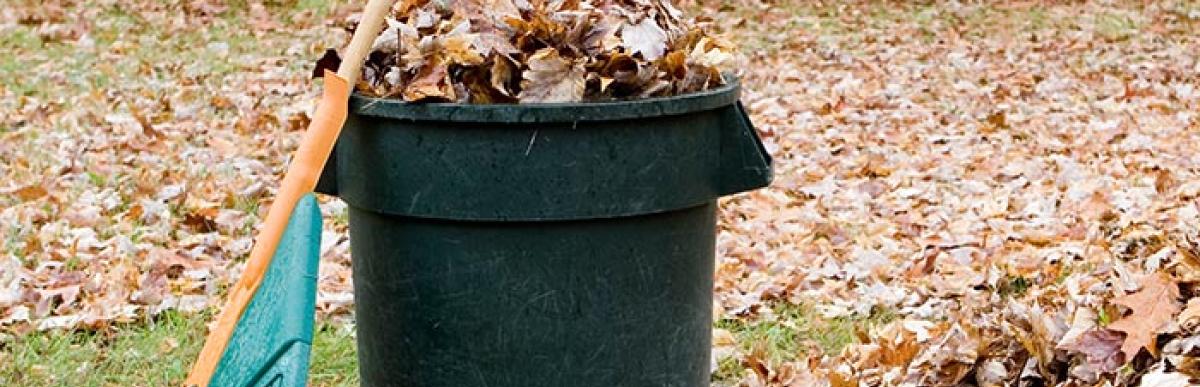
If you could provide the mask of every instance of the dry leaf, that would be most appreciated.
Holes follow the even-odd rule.
[[[473,43],[477,37],[473,34],[458,34],[460,35],[447,36],[440,41],[441,47],[441,55],[443,55],[448,59],[448,63],[467,66],[474,66],[484,63],[484,58],[480,52],[476,50]]]
[[[1125,334],[1109,329],[1098,329],[1084,332],[1076,342],[1062,347],[1062,349],[1072,350],[1084,354],[1088,363],[1101,372],[1111,372],[1117,370],[1124,362],[1125,357],[1120,350],[1125,340]]]
[[[41,184],[32,184],[5,191],[5,194],[12,195],[22,201],[30,201],[42,198],[48,194],[48,192]]]
[[[1111,324],[1106,328],[1126,333],[1127,337],[1121,348],[1127,358],[1132,359],[1142,347],[1154,354],[1158,353],[1155,347],[1155,335],[1169,323],[1180,309],[1180,304],[1178,300],[1180,296],[1178,287],[1170,277],[1160,272],[1156,272],[1143,278],[1141,282],[1141,289],[1134,293],[1116,297],[1111,302],[1128,307],[1132,312],[1127,316]]]
[[[653,0],[643,3],[602,3],[591,0],[571,0],[546,3],[504,0],[461,0],[449,2],[413,1],[396,6],[387,26],[374,41],[357,90],[365,95],[416,102],[508,103],[573,102],[639,98],[685,94],[723,85],[726,81],[717,66],[728,65],[734,47],[707,35],[704,29],[682,20],[682,12],[664,0]],[[673,56],[667,61],[659,60],[668,54]]]
[[[656,60],[663,56],[666,49],[667,41],[667,37],[666,33],[655,21],[653,17],[646,17],[636,24],[625,24],[621,29],[621,35],[622,43],[629,51],[629,53],[634,54],[640,53],[646,60]]]
[[[581,63],[559,56],[558,52],[552,48],[545,48],[534,54],[528,61],[529,69],[523,73],[522,90],[518,98],[523,102],[572,102],[582,100],[584,91],[584,69]]]
[[[1179,326],[1186,331],[1193,331],[1198,327],[1200,327],[1200,298],[1193,298],[1188,301],[1186,306],[1176,319]]]
[[[506,58],[502,56],[497,56],[490,71],[490,84],[495,90],[506,96],[513,97],[513,92],[510,87],[513,83],[513,75],[516,67]]]
[[[1195,25],[1200,12],[1186,2],[985,2],[891,3],[883,20],[872,2],[779,3],[698,1],[677,3],[696,18],[690,23],[673,21],[667,4],[656,1],[442,1],[412,0],[397,6],[389,19],[390,39],[380,38],[357,92],[397,99],[435,63],[449,63],[440,41],[469,20],[470,45],[486,59],[476,66],[448,65],[435,94],[485,93],[493,103],[514,103],[530,56],[548,46],[565,58],[584,60],[584,102],[634,98],[652,90],[665,96],[721,80],[710,67],[741,46],[747,54],[718,69],[737,71],[743,83],[742,101],[776,166],[773,187],[719,200],[714,317],[741,327],[770,319],[794,335],[808,359],[782,361],[762,351],[745,364],[743,352],[767,340],[739,337],[714,384],[757,386],[945,386],[995,383],[1056,386],[1196,385],[1182,375],[1200,375],[1200,336],[1189,306],[1158,332],[1159,362],[1142,355],[1116,372],[1099,373],[1121,350],[1087,354],[1066,347],[1089,338],[1092,350],[1114,346],[1084,309],[1119,320],[1130,313],[1110,299],[1139,289],[1141,278],[1157,271],[1172,277],[1183,297],[1194,298],[1200,281],[1200,149]],[[183,6],[121,1],[124,10],[151,28],[122,29],[129,23],[91,2],[7,2],[0,29],[68,48],[46,51],[44,45],[6,45],[12,66],[36,75],[0,85],[0,342],[38,328],[95,329],[118,322],[136,323],[165,310],[220,304],[220,290],[231,285],[301,133],[286,130],[319,96],[297,56],[345,45],[343,30],[362,2],[351,2],[327,12],[327,22],[298,16],[283,2],[263,3],[287,33],[265,34],[226,48],[219,32],[191,44],[144,44],[195,31],[252,31],[251,1],[240,2],[240,25],[211,15],[232,13],[227,0],[185,1]],[[354,308],[344,202],[326,199],[317,311],[326,322],[346,319]],[[649,61],[625,48],[620,26],[653,17],[669,38],[660,59]],[[179,225],[200,203],[220,203],[213,231]],[[880,316],[896,321],[935,321],[939,328],[905,330],[887,344]],[[809,345],[831,326],[852,328],[845,348]],[[785,305],[812,305],[820,312],[797,319],[769,313]],[[166,249],[199,266],[155,265],[155,249]],[[499,81],[508,97],[492,84],[493,64],[502,57],[511,68]],[[688,54],[684,65],[665,70],[659,62],[676,51]],[[156,285],[164,279],[157,303],[133,302]],[[856,259],[855,248],[879,252],[882,265]],[[91,82],[80,71],[105,78],[137,73],[126,82]],[[126,104],[132,104],[161,139],[143,129]],[[953,325],[978,327],[978,337],[952,332]],[[721,33],[737,45],[711,44]],[[31,190],[26,201],[15,190],[32,185]],[[231,73],[213,78],[214,64]],[[1030,309],[1012,315],[1014,302]],[[885,363],[882,347],[896,351]]]
[[[1189,387],[1198,385],[1187,375],[1176,372],[1168,372],[1160,369],[1142,376],[1139,387]]]
[[[418,76],[404,89],[403,94],[404,98],[409,101],[452,101],[456,100],[454,91],[447,78],[448,76],[446,65],[437,64],[424,67]]]

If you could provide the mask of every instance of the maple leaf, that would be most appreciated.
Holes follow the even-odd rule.
[[[563,58],[554,48],[545,48],[537,52],[529,58],[528,63],[529,68],[523,73],[522,90],[519,95],[520,102],[572,102],[582,100],[585,86],[585,71],[581,63]]]
[[[1128,359],[1132,359],[1143,346],[1152,353],[1156,352],[1154,345],[1156,335],[1179,311],[1181,306],[1178,300],[1180,293],[1177,284],[1164,273],[1158,272],[1142,278],[1140,291],[1134,293],[1112,298],[1112,303],[1125,306],[1132,310],[1131,314],[1111,324],[1106,328],[1126,333],[1126,337],[1121,349]]]

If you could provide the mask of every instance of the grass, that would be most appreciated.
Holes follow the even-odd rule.
[[[166,385],[181,378],[203,339],[203,322],[208,316],[186,317],[170,311],[150,321],[125,326],[101,332],[39,332],[21,336],[0,345],[4,349],[0,354],[0,385],[13,386],[48,386],[52,385],[97,386],[122,385],[135,386]]]
[[[785,1],[772,4],[768,12],[751,7],[729,8],[734,15],[750,20],[762,17],[763,12],[792,17],[784,23],[772,24],[778,33],[799,33],[820,38],[842,50],[853,52],[859,49],[863,42],[858,41],[860,28],[891,30],[901,27],[916,27],[916,36],[931,43],[946,38],[948,31],[952,30],[966,38],[981,38],[999,33],[1016,35],[1078,30],[1093,23],[1098,34],[1110,41],[1120,41],[1136,35],[1142,25],[1130,16],[1107,13],[1096,16],[1094,20],[1080,18],[1076,15],[1051,12],[1046,6],[1037,4],[1017,5],[994,2],[970,3],[958,10],[941,3],[872,1],[866,12],[858,13],[859,7],[845,7],[841,2],[819,2]],[[785,40],[775,39],[778,34],[766,33],[740,37],[741,51],[750,52],[758,50],[776,52],[787,44]],[[1177,13],[1183,17],[1193,11],[1181,5]]]
[[[121,82],[143,82],[147,74],[151,78],[163,76],[161,71],[151,71],[157,66],[183,66],[188,74],[195,74],[206,82],[221,82],[224,76],[246,70],[234,58],[247,54],[262,54],[280,51],[279,43],[287,41],[287,31],[278,32],[276,36],[258,39],[244,30],[249,6],[243,1],[232,1],[229,9],[204,27],[174,32],[161,24],[166,20],[148,21],[126,10],[120,5],[90,4],[101,9],[88,36],[94,40],[94,47],[81,49],[71,41],[45,39],[36,33],[37,25],[21,25],[3,31],[0,38],[0,58],[0,85],[20,96],[52,99],[67,94],[79,94],[119,86]],[[301,12],[311,10],[319,17],[326,14],[335,4],[313,0],[267,1],[269,11],[282,22]],[[228,48],[221,54],[214,53],[210,43],[217,43]],[[50,71],[67,76],[64,82],[59,78],[42,75]],[[106,50],[120,53],[115,56],[106,55]],[[178,8],[179,4],[173,4],[168,7]],[[159,36],[171,36],[164,40]]]
[[[156,386],[179,385],[203,343],[206,323],[212,314],[186,316],[175,312],[167,312],[154,319],[120,326],[98,332],[62,331],[32,333],[0,343],[0,386]],[[357,366],[353,334],[345,329],[323,323],[316,331],[311,361],[310,386],[357,386]]]
[[[893,311],[882,309],[873,310],[869,316],[826,319],[820,317],[812,306],[782,303],[771,306],[775,313],[770,318],[744,319],[728,318],[720,320],[715,324],[716,328],[728,330],[734,337],[743,353],[757,353],[764,357],[766,362],[773,365],[799,360],[805,355],[817,350],[834,355],[848,345],[858,341],[856,331],[865,329],[870,326],[884,324],[896,319]],[[722,360],[713,375],[715,385],[722,385],[739,379],[739,374],[744,369],[736,355]]]
[[[1141,27],[1136,20],[1128,16],[1109,13],[1104,13],[1097,16],[1095,20],[1096,28],[1097,33],[1105,40],[1112,42],[1124,40],[1136,34]]]
[[[7,386],[153,386],[178,385],[202,345],[206,322],[210,320],[211,313],[187,316],[176,312],[167,312],[154,319],[122,325],[98,332],[35,332],[0,343],[0,385]],[[773,306],[775,312],[771,317],[752,319],[722,319],[714,326],[731,331],[744,353],[760,353],[770,365],[795,361],[812,352],[836,353],[846,346],[857,341],[855,331],[894,320],[891,310],[875,310],[870,316],[822,319],[811,306],[781,303]],[[309,377],[311,386],[358,386],[355,334],[345,326],[323,323],[315,330]],[[723,359],[713,377],[715,384],[736,380],[744,368],[737,356]]]
[[[352,332],[347,329],[324,323],[317,331],[314,338],[313,359],[313,364],[310,370],[310,385],[317,386],[358,386],[358,374],[355,339]]]
[[[179,72],[163,70],[182,67],[185,74],[195,74],[195,81],[209,87],[222,83],[227,76],[251,69],[241,56],[281,54],[299,37],[287,29],[257,38],[244,29],[250,1],[226,1],[229,9],[201,28],[170,29],[167,16],[160,20],[146,20],[143,15],[126,10],[126,5],[85,1],[77,8],[98,10],[87,23],[91,45],[77,45],[69,39],[63,41],[38,34],[39,25],[6,24],[0,34],[0,95],[16,97],[0,101],[0,110],[17,108],[22,97],[48,101],[52,109],[67,108],[65,96],[117,94],[124,89]],[[0,330],[0,386],[153,386],[176,385],[182,380],[203,343],[205,323],[211,319],[211,313],[185,315],[172,311],[155,317],[93,331],[59,331],[20,333]],[[310,384],[316,386],[350,386],[358,384],[353,331],[329,324],[318,324],[312,356]],[[269,12],[283,25],[301,12],[314,11],[318,20],[339,3],[320,0],[275,0],[265,2]],[[15,243],[17,235],[0,236],[0,250],[10,253],[30,266],[37,264],[37,256],[25,256]],[[114,184],[114,178],[88,172],[86,182],[96,187]],[[49,155],[31,151],[26,154],[32,164]],[[171,12],[180,12],[182,1],[171,1],[164,5]],[[12,7],[39,7],[34,0],[19,0]],[[0,133],[11,131],[10,122],[0,121]],[[247,211],[256,210],[257,203],[238,203]],[[68,268],[81,263],[73,257],[66,262]],[[39,131],[27,131],[25,136],[39,136]],[[306,67],[307,61],[296,61]]]
[[[170,73],[157,71],[154,66],[184,66],[187,74],[198,74],[200,83],[212,85],[222,82],[224,77],[244,70],[234,58],[254,54],[281,53],[279,44],[287,39],[285,30],[279,36],[256,39],[241,29],[249,2],[233,0],[225,2],[232,8],[206,28],[171,33],[170,39],[159,41],[150,37],[169,35],[166,28],[113,5],[103,5],[90,33],[95,45],[90,49],[39,37],[34,26],[19,26],[0,32],[0,80],[0,90],[8,89],[12,95],[51,100],[62,96],[94,93]],[[183,378],[202,343],[207,314],[187,316],[170,311],[158,317],[95,332],[37,332],[10,338],[0,337],[0,386],[151,386],[176,385]],[[872,14],[852,18],[857,23],[844,23],[838,18],[843,10],[834,5],[815,5],[804,2],[785,2],[779,5],[791,17],[781,28],[802,31],[820,37],[855,39],[854,30],[862,27],[889,28],[907,20],[919,20],[925,38],[932,40],[947,25],[995,26],[996,22],[1018,23],[1016,30],[1036,30],[1067,22],[1062,15],[1048,14],[1043,8],[1011,9],[983,5],[964,15],[950,15],[931,5],[881,3]],[[722,319],[714,325],[732,332],[743,353],[761,353],[769,363],[796,361],[813,352],[835,353],[857,340],[856,330],[895,319],[890,311],[883,310],[866,317],[822,319],[810,305],[775,304],[773,317],[752,319]],[[313,386],[351,386],[359,384],[353,331],[331,324],[320,324],[315,334],[309,379]],[[267,1],[268,9],[282,21],[308,8],[322,14],[334,6],[323,0]],[[1135,20],[1114,13],[1095,20],[1103,34],[1113,40],[1124,39],[1139,27]],[[787,40],[767,40],[766,36],[787,36],[783,33],[745,36],[743,51],[763,50],[778,53]],[[744,368],[737,356],[723,360],[713,379],[718,382],[736,380]],[[1,246],[33,267],[36,258],[19,255],[12,236],[5,236]],[[248,213],[258,213],[256,200],[238,200],[234,207]],[[113,178],[88,173],[89,183],[98,187],[113,183]],[[127,43],[119,56],[104,55],[118,40]],[[1021,293],[1028,285],[1021,279],[1010,283],[1012,292]],[[62,73],[65,79],[46,76],[41,69]],[[742,9],[745,19],[754,20],[761,15]],[[212,50],[211,41],[225,44],[224,50]],[[344,210],[333,222],[345,225]],[[850,51],[858,45],[849,42],[839,45]],[[984,34],[982,28],[965,33]],[[1101,309],[1101,320],[1109,318]],[[8,131],[0,122],[0,132]]]

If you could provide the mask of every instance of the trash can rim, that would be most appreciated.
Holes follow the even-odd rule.
[[[732,75],[726,75],[726,84],[712,89],[676,96],[614,101],[567,103],[505,104],[416,103],[411,103],[400,100],[368,97],[356,93],[350,97],[349,105],[351,113],[365,116],[420,121],[511,123],[539,123],[593,121],[607,121],[676,115],[715,109],[737,103],[740,91],[740,81]]]

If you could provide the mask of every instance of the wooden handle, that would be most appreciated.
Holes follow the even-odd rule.
[[[296,203],[307,193],[312,192],[344,123],[347,113],[346,102],[374,40],[382,29],[383,21],[391,7],[393,0],[370,0],[336,75],[327,71],[323,96],[282,181],[274,201],[270,207],[241,276],[235,286],[229,289],[228,301],[216,319],[216,325],[207,337],[205,344],[184,383],[187,386],[207,387],[242,314],[254,296],[272,260]],[[245,363],[233,366],[252,366]]]
[[[393,0],[371,0],[366,7],[361,20],[355,31],[350,43],[346,50],[337,72],[338,76],[344,79],[351,85],[355,85],[361,72],[361,68],[366,59],[375,40],[382,30],[384,25],[384,20],[391,8]]]

